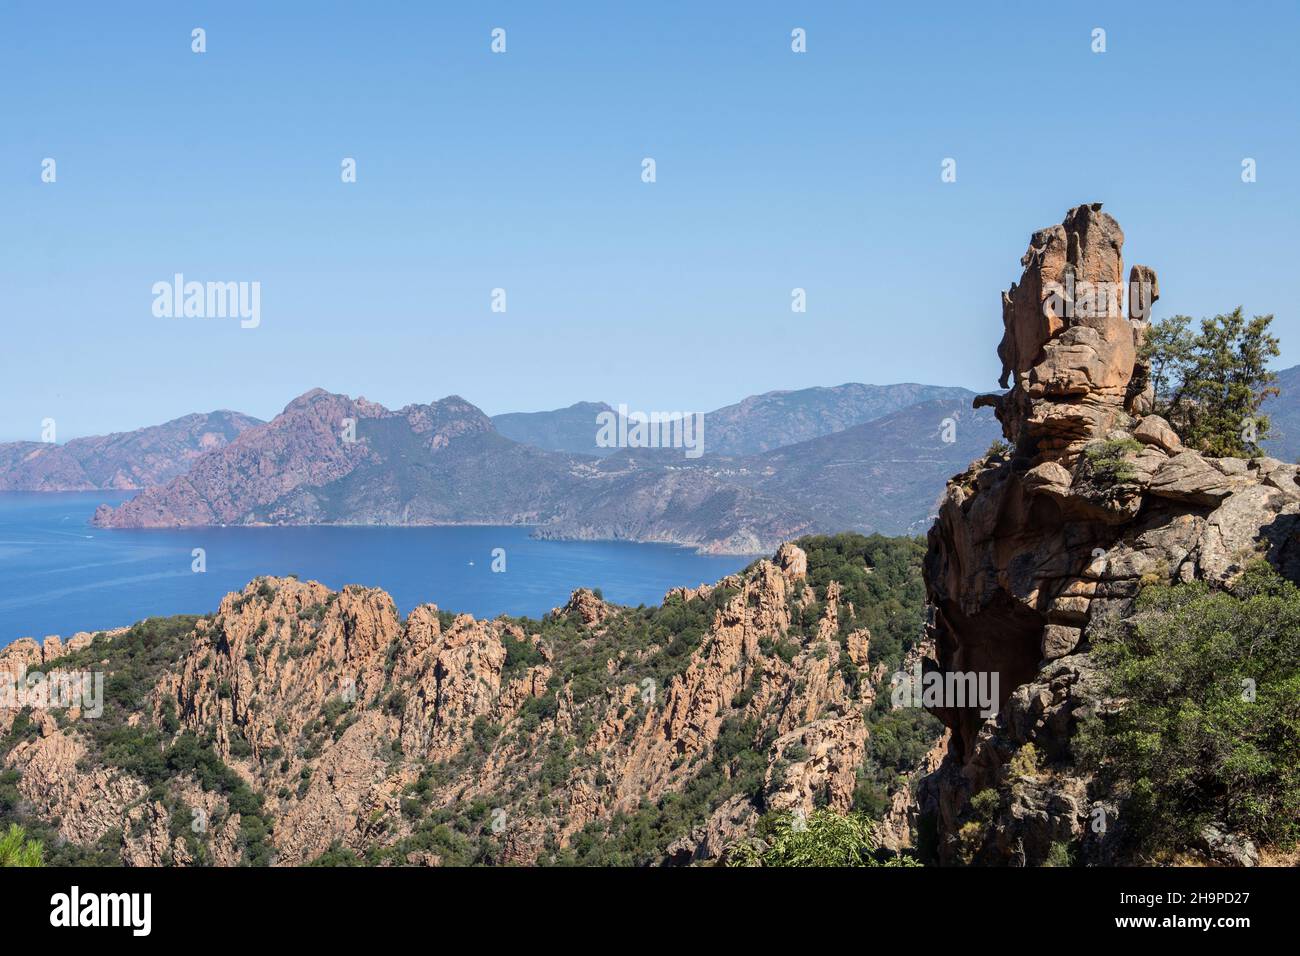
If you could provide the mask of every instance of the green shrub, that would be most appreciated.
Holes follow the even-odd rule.
[[[44,867],[44,847],[40,841],[30,839],[24,828],[16,824],[10,824],[8,830],[0,835],[0,867]]]
[[[1084,448],[1081,464],[1084,471],[1084,477],[1101,487],[1106,488],[1131,481],[1138,476],[1130,457],[1141,449],[1141,443],[1134,439],[1126,438],[1114,439],[1092,442]]]
[[[1261,561],[1249,567],[1230,592],[1212,591],[1202,582],[1144,588],[1133,617],[1099,638],[1095,655],[1105,669],[1108,694],[1124,703],[1115,715],[1085,721],[1076,740],[1082,759],[1126,798],[1123,809],[1141,851],[1186,847],[1195,841],[1204,825],[1215,822],[1264,844],[1292,847],[1300,837],[1300,591]]]
[[[1014,754],[1008,764],[1008,774],[1013,777],[1037,777],[1040,773],[1041,758],[1033,743],[1026,743]]]
[[[839,814],[821,807],[801,820],[789,811],[766,815],[760,822],[756,834],[757,839],[744,841],[729,848],[726,865],[741,867],[869,867],[905,863],[901,858],[891,858],[885,863],[878,858],[879,843],[873,822],[861,814]]]
[[[992,788],[986,788],[975,795],[970,802],[971,808],[976,817],[986,822],[991,821],[999,806],[1000,798],[996,789]]]
[[[1075,865],[1075,850],[1070,844],[1063,842],[1054,842],[1050,847],[1046,858],[1043,863],[1044,867],[1067,868]]]

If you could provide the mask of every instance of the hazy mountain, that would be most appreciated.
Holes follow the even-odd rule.
[[[93,520],[100,527],[163,527],[222,524],[530,524],[552,535],[667,541],[734,553],[760,549],[806,527],[808,522],[748,488],[728,485],[704,471],[685,467],[680,452],[658,455],[624,453],[605,461],[539,449],[502,437],[479,409],[455,396],[427,405],[412,405],[398,411],[316,389],[293,401],[273,421],[245,433],[223,450],[199,460],[190,472],[114,508],[102,505]],[[348,421],[356,423],[354,440],[348,441]]]
[[[773,391],[754,396],[705,414],[703,451],[708,455],[736,456],[754,454],[837,432],[881,417],[918,402],[944,399],[967,400],[975,394],[963,388],[907,383],[881,386],[850,383],[833,387],[817,387],[791,391]],[[600,456],[610,455],[618,449],[596,447],[597,415],[614,409],[605,403],[581,402],[563,409],[530,413],[513,413],[495,416],[492,421],[504,436],[544,449]]]
[[[227,446],[197,460],[190,471],[113,509],[102,505],[93,520],[100,527],[163,527],[222,524],[526,524],[536,526],[538,536],[672,542],[717,552],[755,553],[802,533],[851,529],[895,532],[921,528],[946,480],[986,447],[997,431],[988,413],[972,413],[967,399],[917,404],[878,421],[762,455],[689,459],[679,450],[624,450],[603,459],[544,450],[510,440],[475,406],[458,397],[392,411],[374,403],[316,389],[294,400],[271,422],[246,430]],[[942,441],[943,419],[955,420],[955,442]]]
[[[62,445],[36,442],[16,442],[0,444],[0,490],[17,491],[131,490],[159,485],[185,473],[194,461],[206,453],[224,447],[244,430],[263,423],[259,420],[236,412],[222,410],[204,414],[191,414],[163,424],[110,435],[74,439]]]
[[[604,460],[599,468],[594,469],[552,522],[536,530],[537,536],[564,539],[652,541],[692,545],[702,550],[723,553],[757,553],[804,533],[818,529],[807,513],[761,490],[732,480],[729,469],[702,463],[694,464],[664,452],[624,452]]]
[[[190,472],[161,487],[149,489],[116,509],[101,508],[94,521],[104,527],[149,527],[221,524],[357,523],[361,524],[536,523],[552,517],[547,505],[573,485],[579,460],[512,442],[497,433],[483,412],[457,396],[392,412],[378,404],[316,389],[294,400],[269,423],[246,432],[220,452],[201,459]]]
[[[953,400],[968,405],[975,394],[964,388],[906,383],[880,386],[851,383],[833,387],[819,387],[790,391],[773,391],[750,397],[707,414],[705,428],[705,450],[707,454],[744,455],[759,453],[838,432],[882,417],[917,403],[938,400]]]
[[[919,534],[928,528],[948,478],[963,471],[972,459],[982,456],[1002,432],[990,408],[972,410],[967,397],[914,404],[871,422],[743,460],[754,478],[753,487],[809,517],[816,528],[873,530],[886,534]]]
[[[507,413],[492,417],[492,422],[500,434],[515,441],[548,450],[590,455],[607,455],[618,449],[596,447],[597,417],[600,413],[613,410],[606,403],[580,402],[566,408],[530,413]]]
[[[604,487],[594,494],[585,493],[574,509],[537,533],[548,537],[679,541],[720,551],[759,552],[765,545],[806,533],[840,530],[875,531],[887,534],[918,534],[928,527],[947,480],[985,452],[1002,433],[990,409],[971,410],[969,398],[916,404],[873,422],[762,454],[735,458],[708,457],[691,463],[663,450],[627,452],[605,459],[597,472]]]
[[[1277,372],[1276,384],[1281,394],[1266,401],[1261,410],[1270,417],[1270,436],[1261,443],[1270,455],[1287,462],[1295,462],[1300,459],[1300,365]]]

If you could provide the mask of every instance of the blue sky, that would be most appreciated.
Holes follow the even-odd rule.
[[[61,441],[225,406],[267,418],[314,385],[398,406],[458,392],[491,414],[601,400],[652,410],[707,410],[762,390],[864,381],[996,386],[1001,290],[1016,278],[1029,235],[1082,201],[1103,201],[1127,231],[1126,260],[1156,267],[1164,296],[1155,313],[1275,312],[1284,366],[1300,363],[1300,320],[1290,286],[1298,253],[1297,3],[460,3],[8,3],[0,11],[0,439],[39,438],[41,419],[55,417]],[[189,279],[261,282],[261,324],[153,317],[151,286],[179,271]],[[358,183],[340,182],[342,158],[356,157]],[[791,288],[807,289],[808,312],[790,312]],[[792,28],[807,29],[807,54],[790,52]],[[489,52],[492,28],[506,28],[507,53]],[[207,53],[190,52],[192,28],[207,29]],[[489,311],[494,287],[507,289],[507,313]],[[1258,182],[1241,183],[1242,158],[1257,160]],[[57,160],[57,183],[39,181],[44,157]],[[943,158],[957,159],[957,182],[939,181]],[[657,183],[640,181],[642,158],[656,159]],[[1107,52],[1091,52],[1093,28],[1107,30]]]

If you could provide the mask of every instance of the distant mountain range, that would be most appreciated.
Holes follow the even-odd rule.
[[[224,447],[245,429],[263,424],[260,420],[233,411],[217,411],[206,414],[191,414],[163,424],[122,433],[74,439],[62,445],[38,442],[0,443],[0,491],[49,491],[132,490],[162,484],[184,473],[200,456]]]
[[[1275,385],[1279,390],[1279,396],[1267,399],[1261,410],[1270,418],[1269,437],[1261,443],[1270,455],[1288,463],[1294,463],[1300,460],[1300,366],[1295,366],[1278,372]]]
[[[834,433],[884,416],[920,402],[963,399],[972,393],[962,388],[908,383],[882,386],[851,383],[838,386],[763,393],[705,414],[704,452],[711,455],[734,456],[754,454]],[[501,434],[516,441],[549,450],[600,456],[610,455],[619,449],[599,447],[596,443],[598,415],[615,410],[605,403],[582,402],[562,409],[531,413],[511,413],[495,416],[491,420]]]
[[[189,416],[138,431],[71,441],[61,446],[27,442],[0,445],[0,490],[144,489],[118,508],[100,506],[93,523],[105,528],[275,524],[519,524],[533,526],[538,537],[669,542],[718,553],[759,553],[800,534],[851,530],[911,535],[926,530],[945,482],[1001,436],[989,410],[971,410],[971,391],[937,385],[847,385],[760,394],[704,415],[704,456],[688,459],[680,449],[596,447],[597,416],[613,408],[588,401],[552,411],[489,416],[458,396],[396,410],[317,389],[298,397],[269,423],[227,411]],[[1294,461],[1300,450],[1300,366],[1279,373],[1280,396],[1265,406],[1273,421],[1273,437],[1264,444],[1272,455]]]
[[[598,415],[613,411],[612,407],[602,402],[580,402],[562,409],[527,413],[509,413],[493,416],[491,422],[500,434],[514,441],[547,450],[586,455],[603,456],[618,452],[617,448],[601,448],[596,443]]]
[[[763,448],[791,435],[817,437],[748,454],[719,454],[706,424],[704,457],[688,459],[680,449],[620,448],[602,457],[565,451],[585,435],[594,439],[597,414],[609,408],[592,402],[551,413],[490,418],[459,396],[394,411],[365,400],[314,390],[296,399],[271,421],[251,428],[115,509],[101,505],[93,522],[100,527],[166,527],[230,524],[527,524],[542,537],[670,542],[719,553],[758,553],[802,533],[851,529],[899,534],[924,528],[947,476],[984,451],[999,431],[989,412],[970,411],[971,391],[905,385],[840,387],[759,396],[707,415],[725,435],[724,448]],[[513,440],[509,435],[528,434],[551,448]],[[936,394],[949,397],[915,403],[910,398]],[[955,423],[945,436],[944,419]]]
[[[958,390],[959,398],[919,403],[861,425],[760,454],[734,457],[709,456],[692,463],[657,452],[623,452],[602,462],[603,487],[581,499],[581,507],[538,529],[539,536],[560,538],[660,540],[699,545],[707,541],[711,550],[753,553],[763,544],[807,533],[831,533],[833,529],[896,534],[919,534],[928,527],[947,479],[984,453],[1002,432],[989,409],[971,410],[972,392]]]

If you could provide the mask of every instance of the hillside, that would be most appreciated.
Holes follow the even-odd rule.
[[[457,396],[392,412],[377,404],[315,389],[294,400],[268,424],[245,433],[216,455],[206,456],[189,472],[166,485],[150,489],[116,509],[102,508],[95,523],[110,527],[152,527],[221,524],[332,523],[391,524],[464,523],[521,523],[548,519],[547,502],[557,495],[557,486],[571,486],[578,460],[513,443],[497,434],[487,416]]]
[[[1000,435],[1000,428],[990,409],[971,410],[969,395],[917,404],[861,425],[744,460],[748,472],[742,481],[807,516],[816,528],[868,528],[886,534],[914,534],[924,532],[936,514],[942,487],[955,464],[983,454]]]
[[[705,419],[706,453],[733,456],[747,456],[805,442],[888,416],[910,406],[937,401],[968,405],[975,393],[963,388],[905,383],[881,386],[852,383],[838,386],[767,392],[708,413]]]
[[[1261,442],[1268,454],[1287,462],[1300,462],[1300,365],[1279,371],[1275,385],[1279,390],[1279,395],[1268,398],[1260,410],[1270,418],[1269,436]]]
[[[93,523],[106,528],[258,524],[526,524],[541,537],[649,541],[683,544],[711,552],[757,554],[802,533],[919,529],[930,518],[944,476],[984,449],[995,433],[988,412],[971,413],[966,400],[914,405],[885,418],[788,449],[745,458],[686,458],[679,449],[625,449],[603,459],[549,451],[509,440],[480,410],[457,396],[392,411],[378,404],[316,389],[294,400],[269,423],[245,431],[227,446],[196,461],[192,470],[115,508],[101,506]],[[947,418],[955,422],[950,442],[943,440]]]
[[[748,456],[838,432],[891,414],[908,406],[936,400],[969,401],[975,394],[963,388],[906,383],[881,386],[852,383],[831,387],[817,387],[786,391],[769,391],[704,414],[704,455],[735,457]],[[597,415],[614,410],[605,403],[581,402],[563,409],[530,413],[510,413],[492,417],[498,432],[516,441],[549,450],[596,456],[612,455],[619,450],[596,445]]]
[[[617,448],[602,448],[596,444],[597,418],[601,413],[612,411],[610,406],[602,402],[580,402],[562,409],[527,413],[506,413],[492,417],[492,422],[499,433],[511,440],[546,450],[585,455],[603,456],[617,452]]]
[[[712,861],[754,832],[763,816],[857,809],[878,816],[888,805],[896,778],[931,745],[935,722],[918,710],[890,712],[879,694],[884,673],[899,666],[922,624],[919,544],[914,541],[842,536],[801,541],[715,585],[672,592],[658,608],[622,609],[583,590],[545,620],[479,620],[421,605],[401,620],[385,592],[354,586],[339,592],[292,579],[260,578],[205,617],[149,620],[119,633],[16,643],[0,653],[0,670],[74,671],[91,665],[107,672],[104,714],[94,721],[60,710],[0,710],[0,824],[19,822],[53,849],[53,862],[146,865],[352,863],[432,865],[483,863],[661,864]]]
[[[223,448],[246,429],[262,424],[259,420],[230,410],[188,415],[163,424],[110,435],[74,439],[65,443],[16,442],[0,444],[0,491],[65,491],[142,489],[162,484],[186,472],[195,461],[207,452]]]

